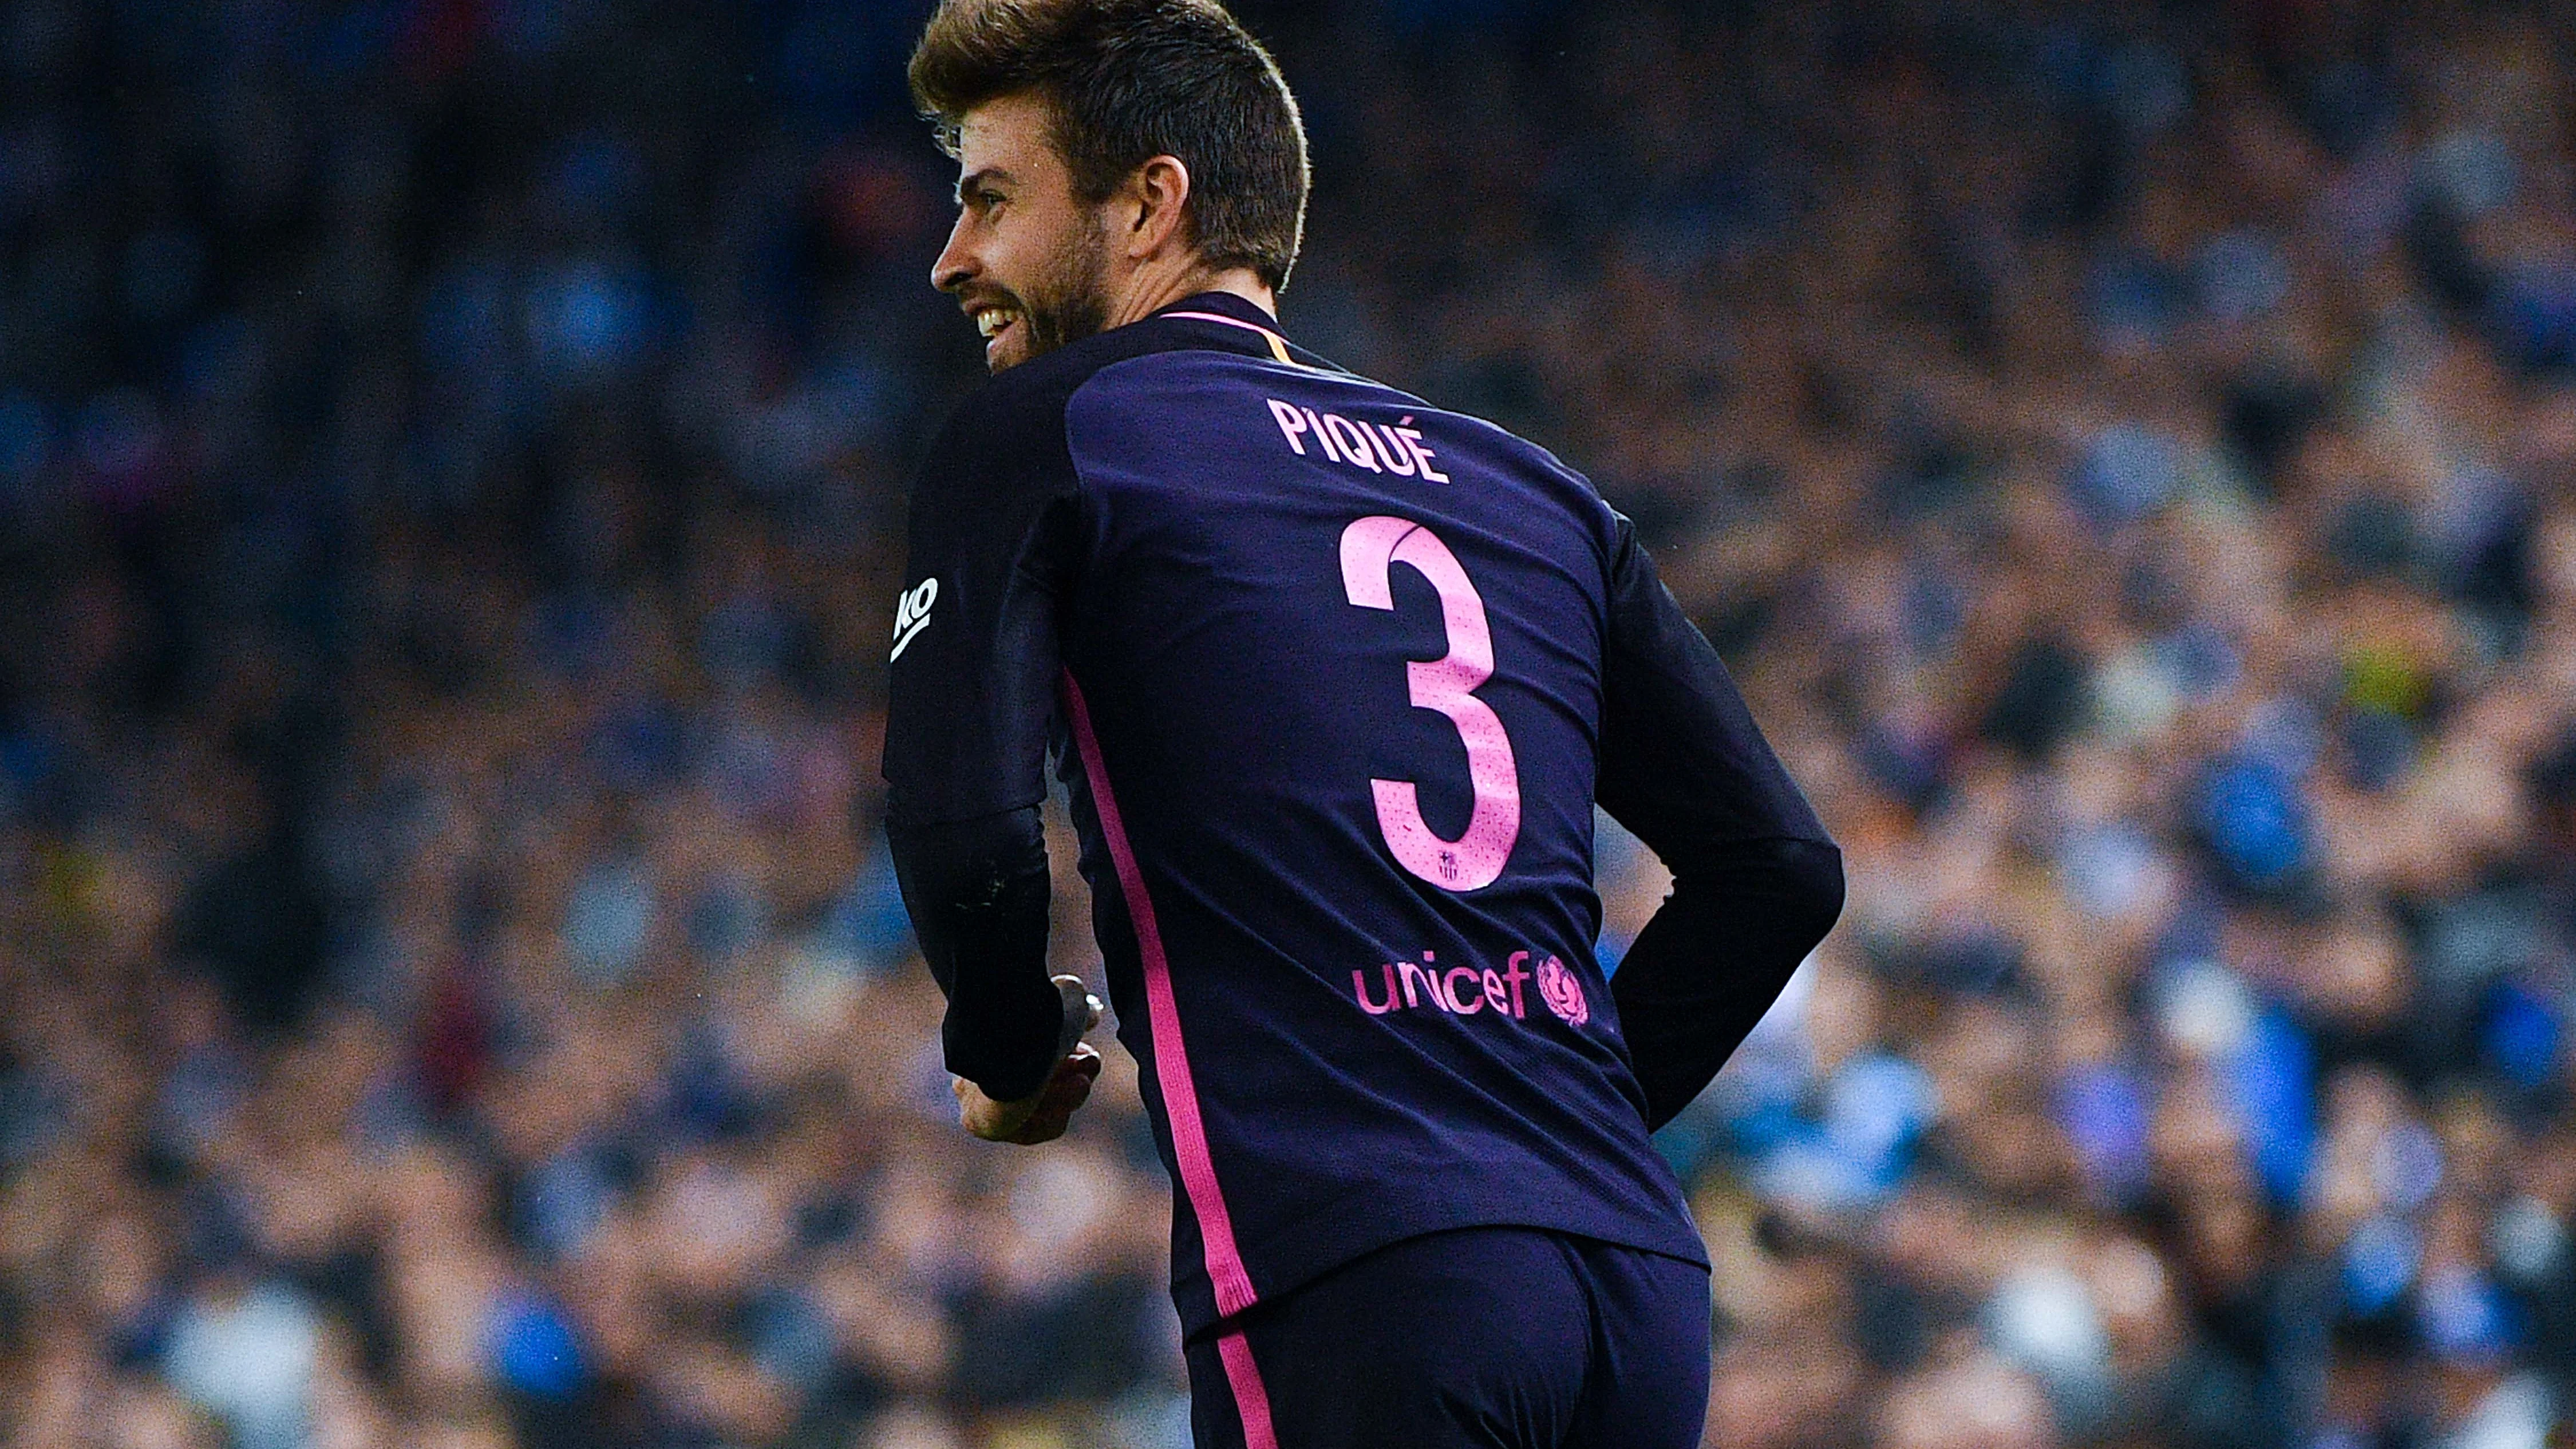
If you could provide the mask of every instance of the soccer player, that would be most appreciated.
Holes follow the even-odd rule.
[[[1038,812],[1051,751],[1068,789],[1110,994],[1176,1194],[1172,1265],[1200,1445],[1290,1449],[1696,1445],[1706,1407],[1711,1305],[1704,1247],[1648,1134],[1700,1092],[1840,911],[1840,857],[1624,519],[1555,457],[1499,429],[1342,370],[1287,341],[1275,312],[1300,240],[1308,168],[1296,105],[1264,49],[1209,0],[947,0],[927,24],[909,75],[959,167],[957,223],[932,277],[976,323],[993,374],[935,440],[912,501],[909,570],[892,647],[889,832],[909,911],[947,1003],[942,1039],[969,1132],[1026,1144],[1060,1135],[1099,1069],[1083,983],[1047,973],[1049,877]],[[1595,801],[1659,853],[1677,884],[1612,981],[1596,965]]]

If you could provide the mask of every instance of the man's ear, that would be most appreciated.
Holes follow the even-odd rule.
[[[1128,227],[1122,243],[1130,260],[1143,261],[1162,251],[1165,247],[1187,245],[1185,210],[1191,187],[1191,178],[1185,163],[1172,155],[1158,155],[1143,163],[1130,177],[1126,189]]]

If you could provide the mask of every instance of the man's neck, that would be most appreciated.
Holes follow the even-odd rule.
[[[1109,327],[1125,326],[1190,297],[1213,292],[1223,292],[1246,299],[1276,319],[1277,311],[1274,291],[1250,268],[1213,269],[1193,267],[1161,278],[1139,274],[1109,318]]]

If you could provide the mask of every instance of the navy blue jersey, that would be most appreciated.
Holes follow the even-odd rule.
[[[935,444],[914,498],[908,585],[898,608],[886,765],[897,866],[930,963],[947,992],[950,1067],[1004,1100],[1036,1090],[1061,1049],[1062,1001],[1045,980],[1045,863],[1035,816],[1051,748],[1069,788],[1110,991],[1176,1191],[1174,1295],[1194,1331],[1388,1242],[1450,1228],[1504,1224],[1553,1229],[1699,1261],[1703,1249],[1648,1128],[1706,1082],[1837,908],[1814,886],[1825,835],[1615,510],[1544,449],[1290,349],[1260,308],[1214,293],[1000,373],[966,404]],[[1650,970],[1614,997],[1591,953],[1601,916],[1591,877],[1596,799],[1706,890],[1695,908],[1680,893],[1638,944]],[[1640,999],[1658,1021],[1645,1037],[1621,1027]]]

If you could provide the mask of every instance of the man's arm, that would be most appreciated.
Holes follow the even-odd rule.
[[[1022,1104],[1052,1087],[1088,1025],[1078,981],[1070,994],[1047,974],[1050,877],[1039,812],[1059,664],[1055,602],[1068,570],[1074,495],[1069,462],[1062,459],[1060,407],[1021,388],[995,384],[970,402],[933,445],[914,493],[905,591],[892,652],[885,768],[890,788],[887,833],[903,896],[931,972],[949,1001],[941,1032],[947,1067],[993,1104]],[[977,1107],[961,1093],[972,1128]]]
[[[1604,809],[1654,851],[1674,875],[1673,891],[1622,960],[1610,984],[1636,1074],[1647,1096],[1649,1129],[1669,1121],[1707,1086],[1839,915],[1844,895],[1840,853],[1753,721],[1721,660],[1661,582],[1626,518],[1619,518],[1614,549],[1598,798]]]
[[[969,820],[913,827],[890,821],[888,832],[902,893],[929,968],[948,999],[941,1035],[947,1068],[998,1101],[1016,1101],[1037,1092],[1064,1051],[1057,1050],[1064,1026],[1062,998],[1045,971],[1052,883],[1037,807],[1031,806]]]

